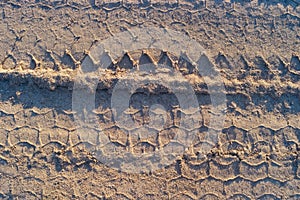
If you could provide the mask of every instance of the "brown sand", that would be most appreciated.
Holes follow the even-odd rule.
[[[299,58],[300,40],[300,11],[299,2],[295,0],[284,3],[263,4],[259,2],[241,3],[212,2],[202,3],[188,3],[188,1],[171,1],[152,3],[125,2],[100,3],[103,1],[47,1],[40,3],[30,1],[1,1],[0,64],[0,198],[7,199],[300,199],[300,170],[299,165],[300,121],[299,88],[300,62]],[[88,57],[91,49],[97,42],[107,38],[114,34],[137,26],[160,26],[184,32],[197,41],[205,48],[222,75],[227,95],[226,117],[224,127],[218,136],[218,144],[212,144],[212,150],[203,157],[199,157],[200,145],[203,141],[203,135],[208,129],[210,103],[204,80],[191,71],[182,64],[176,66],[192,84],[198,98],[203,118],[202,124],[197,127],[197,137],[191,149],[171,165],[162,169],[150,173],[134,174],[121,172],[110,168],[99,162],[78,139],[75,133],[76,126],[72,113],[72,90],[75,76],[84,58]],[[117,70],[115,66],[124,67],[121,59],[108,71],[105,78],[100,79],[97,94],[100,100],[96,103],[101,126],[105,128],[105,133],[121,148],[126,148],[126,137],[112,122],[112,112],[109,108],[111,89],[126,70]],[[142,110],[142,100],[153,102],[158,95],[166,103],[174,98],[171,93],[162,92],[160,88],[146,88],[140,93],[151,93],[150,98],[140,94],[133,103],[137,110],[136,119],[143,122],[145,116]],[[134,151],[139,152],[143,149],[153,151],[156,144],[150,139],[145,142],[136,141]],[[140,58],[142,52],[129,52],[132,62],[125,65],[133,69]],[[172,133],[172,123],[177,119],[170,113],[173,107],[169,106],[169,122],[166,137]],[[157,63],[160,58],[160,51],[148,51],[150,59]],[[176,58],[172,58],[172,65],[176,65]]]

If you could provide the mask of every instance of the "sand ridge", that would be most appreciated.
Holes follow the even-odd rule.
[[[299,77],[300,73],[299,48],[299,2],[294,0],[282,2],[238,2],[230,3],[224,2],[178,1],[163,3],[156,2],[114,1],[94,1],[9,1],[1,2],[2,14],[0,40],[0,69],[0,199],[222,199],[300,199],[299,182],[300,178],[299,157],[300,130],[299,123]],[[99,136],[91,134],[90,144],[83,143],[75,131],[78,125],[74,121],[72,106],[72,93],[74,78],[83,60],[89,56],[89,52],[99,41],[126,29],[137,26],[145,27],[154,25],[166,27],[183,32],[195,39],[206,48],[215,66],[219,69],[224,82],[227,95],[227,109],[223,111],[226,115],[224,127],[219,131],[217,143],[212,143],[204,137],[209,127],[209,114],[211,110],[211,104],[204,79],[196,74],[194,66],[182,62],[165,52],[128,52],[106,71],[106,77],[100,78],[97,93],[96,110],[94,110],[105,133],[120,149],[126,150],[127,136],[114,122],[110,102],[111,90],[120,77],[144,62],[158,62],[164,56],[164,62],[182,73],[193,87],[199,102],[199,110],[203,120],[194,130],[197,136],[188,151],[169,166],[151,173],[129,174],[109,168],[97,160],[91,151],[87,150],[89,145],[97,143]],[[161,135],[161,142],[166,143],[172,138],[173,132],[177,127],[178,113],[182,112],[176,103],[175,98],[169,91],[159,87],[146,87],[133,97],[132,114],[138,122],[148,121],[147,106],[141,102],[156,103],[158,98],[171,105],[167,108],[167,128]],[[139,153],[146,151],[153,152],[158,144],[157,138],[149,138],[142,141],[138,139],[133,141],[134,152]],[[207,143],[212,149],[205,155],[200,153],[202,143]]]

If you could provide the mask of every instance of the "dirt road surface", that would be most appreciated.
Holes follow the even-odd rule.
[[[42,1],[30,0],[5,0],[0,2],[0,169],[0,199],[300,199],[300,193],[300,90],[300,4],[299,0],[285,1],[174,1],[149,1],[51,0]],[[210,60],[220,73],[226,95],[226,108],[222,111],[225,117],[222,130],[215,130],[217,139],[215,143],[209,143],[204,136],[209,129],[211,105],[210,94],[203,78],[197,74],[196,66],[161,49],[129,52],[124,49],[124,55],[114,60],[112,65],[99,80],[96,95],[96,116],[105,134],[120,150],[127,151],[129,145],[134,153],[154,152],[161,145],[170,142],[179,117],[177,113],[185,114],[177,104],[176,97],[169,91],[156,86],[147,86],[133,96],[130,102],[135,120],[143,125],[149,118],[149,106],[154,103],[165,103],[167,121],[158,138],[136,138],[128,142],[128,134],[114,123],[113,111],[110,105],[112,91],[117,81],[131,69],[139,68],[144,63],[163,63],[180,72],[192,86],[199,103],[201,122],[193,130],[196,136],[191,146],[171,164],[158,170],[141,173],[129,173],[111,168],[97,158],[89,148],[95,144],[100,136],[86,132],[95,138],[90,138],[91,143],[82,142],[72,108],[73,85],[85,59],[90,59],[90,53],[100,42],[117,34],[137,27],[142,29],[152,27],[177,31],[196,41],[205,49]],[[201,153],[201,145],[206,142],[210,147],[209,152]]]

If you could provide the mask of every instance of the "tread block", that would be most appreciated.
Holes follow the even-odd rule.
[[[237,194],[242,194],[250,198],[252,198],[252,191],[248,189],[252,187],[252,182],[248,180],[246,180],[242,178],[238,178],[231,181],[226,182],[224,185],[224,190],[227,196],[230,197],[229,199]]]
[[[253,129],[248,132],[248,136],[250,137],[251,142],[255,143],[257,142],[264,141],[268,143],[271,143],[273,134],[274,132],[273,130],[262,126],[261,126],[257,128],[255,128]]]
[[[15,121],[13,115],[7,115],[1,112],[0,113],[0,127],[4,127],[3,128],[5,127],[7,130],[11,130],[15,128]]]
[[[5,177],[7,176],[2,175],[0,179],[0,186],[1,184],[0,192],[4,194],[9,194],[11,185],[10,183],[10,179],[12,178],[9,177]]]
[[[280,162],[281,165],[278,165],[272,162],[270,162],[268,170],[269,177],[270,177],[283,182],[283,181],[287,181],[292,179],[296,176],[295,175],[294,163],[291,161]]]
[[[34,110],[27,109],[25,109],[15,114],[14,118],[15,118],[17,128],[18,127],[29,126],[29,127],[38,129],[43,128],[49,127],[50,128],[54,126],[55,122],[54,115],[52,111],[51,111],[44,113],[39,113],[32,111]]]
[[[272,147],[275,150],[273,151],[278,151],[284,154],[287,154],[291,152],[296,152],[297,150],[297,146],[299,143],[297,135],[300,133],[298,130],[291,127],[286,127],[282,129],[277,131],[276,132],[274,136]]]
[[[243,194],[235,194],[231,196],[227,199],[238,200],[249,200],[252,198],[248,196]]]
[[[209,173],[208,171],[209,167],[209,163],[208,162],[204,162],[196,165],[188,163],[185,168],[182,169],[182,174],[186,176],[195,180],[204,179],[208,177]]]
[[[233,162],[227,165],[221,164],[213,160],[209,163],[210,169],[210,175],[215,178],[225,180],[227,180],[235,178],[239,173],[239,167],[238,162]]]
[[[89,128],[81,128],[71,132],[70,134],[70,138],[72,145],[77,145],[83,143],[85,144],[86,143],[91,145],[95,145],[99,144],[99,132],[93,129]]]
[[[222,134],[220,134],[220,143],[224,143],[230,141],[237,141],[242,144],[247,145],[245,144],[249,143],[249,139],[246,131],[240,128],[233,126],[230,127],[226,129],[223,129]]]
[[[168,189],[171,194],[175,194],[179,192],[177,191],[189,191],[191,190],[187,188],[193,188],[193,190],[196,190],[196,183],[188,179],[183,177],[178,177],[180,178],[174,179],[172,180],[167,183],[168,185]]]
[[[253,129],[248,132],[249,140],[252,146],[252,151],[258,152],[262,152],[267,153],[271,152],[271,146],[273,138],[273,135],[274,131],[270,129],[263,127],[260,127]]]
[[[70,131],[75,129],[76,128],[73,116],[72,116],[65,114],[57,114],[55,118],[56,123],[55,121],[56,126],[58,126],[58,127],[66,129]]]
[[[253,188],[252,186],[253,192],[253,194],[256,199],[282,199],[282,194],[284,194],[284,193],[283,189],[278,181],[271,180],[267,179],[264,179],[254,184]]]
[[[190,200],[195,199],[194,195],[191,195],[187,192],[181,192],[177,194],[176,194],[172,197],[169,199],[176,200]]]
[[[213,197],[216,199],[221,199],[216,197],[221,197],[223,196],[224,188],[224,184],[221,180],[217,180],[212,178],[207,178],[207,179],[200,181],[197,182],[197,188],[196,186],[197,192],[201,198],[206,199],[204,198],[209,199],[212,197]],[[204,196],[207,195],[210,194],[209,196]]]
[[[267,177],[268,176],[267,171],[268,167],[266,163],[263,163],[256,166],[251,166],[251,165],[247,163],[242,161],[240,164],[240,175],[247,179],[254,181],[262,179]]]
[[[40,133],[40,140],[43,145],[48,144],[52,142],[57,142],[63,145],[67,145],[69,141],[69,132],[67,130],[59,128],[54,128],[50,129],[43,129]]]
[[[282,188],[282,192],[283,190],[285,195],[286,194],[287,197],[300,196],[300,190],[299,186],[300,184],[300,180],[298,179],[294,179],[292,180],[291,180],[285,183]]]
[[[32,145],[37,145],[38,143],[38,131],[34,129],[27,127],[23,127],[21,128],[15,129],[9,132],[9,140],[12,145],[15,145],[19,143],[28,143]]]
[[[220,199],[220,196],[218,196],[214,194],[207,194],[203,195],[200,199],[207,200],[216,200]]]
[[[287,141],[291,141],[296,143],[299,144],[300,140],[300,131],[299,129],[288,126],[289,127],[286,127],[278,131],[279,132],[284,134],[284,139]]]
[[[7,143],[8,131],[4,129],[0,128],[0,146],[4,146],[2,147],[6,146]]]

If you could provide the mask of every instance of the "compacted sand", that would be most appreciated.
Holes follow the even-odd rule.
[[[31,0],[0,1],[0,187],[0,198],[7,199],[300,199],[300,193],[300,102],[300,59],[300,4],[299,0],[285,1],[172,1],[138,1],[60,0],[35,1]],[[211,103],[207,87],[192,64],[161,49],[140,50],[128,52],[124,48],[124,56],[116,59],[99,82],[96,97],[96,107],[94,111],[98,117],[98,122],[110,140],[120,149],[137,153],[150,152],[171,141],[178,118],[177,112],[181,112],[175,97],[169,90],[148,84],[131,98],[132,115],[136,121],[143,124],[149,119],[149,106],[154,103],[165,103],[167,122],[159,138],[135,138],[128,142],[128,136],[114,122],[110,102],[113,89],[119,79],[132,69],[138,68],[144,63],[162,63],[168,65],[181,73],[192,86],[199,101],[199,111],[201,115],[201,122],[191,130],[196,135],[192,145],[169,165],[160,169],[141,173],[128,173],[108,167],[89,150],[98,142],[97,137],[89,139],[90,143],[82,142],[77,132],[78,125],[75,121],[72,109],[72,96],[74,81],[84,59],[90,59],[90,52],[99,42],[116,34],[137,27],[143,28],[152,27],[179,31],[195,40],[205,49],[210,60],[220,71],[226,94],[226,108],[221,111],[225,115],[224,124],[220,130],[215,130],[217,139],[215,143],[209,143],[204,136],[209,129]],[[201,147],[206,142],[211,149],[203,155]]]

